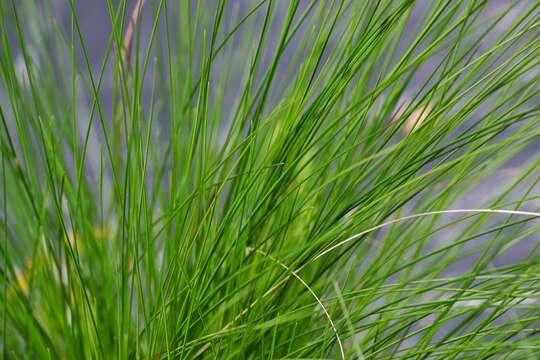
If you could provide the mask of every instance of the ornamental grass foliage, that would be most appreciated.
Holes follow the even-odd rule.
[[[71,0],[0,0],[0,265],[0,349],[4,359],[534,359],[540,356],[540,260],[539,256],[540,106],[540,2],[531,0],[185,0],[106,0],[91,2]]]

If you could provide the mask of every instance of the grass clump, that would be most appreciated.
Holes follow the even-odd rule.
[[[540,352],[538,189],[540,158],[535,151],[540,133],[540,3],[533,1],[440,0],[188,1],[103,1],[104,18],[92,19],[92,28],[86,28],[82,1],[0,1],[1,275],[1,347],[4,358],[187,358],[248,359],[269,358],[442,359],[535,358]],[[88,44],[96,27],[106,27],[108,39],[95,50]]]

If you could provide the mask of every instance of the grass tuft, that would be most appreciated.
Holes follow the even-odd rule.
[[[435,0],[328,0],[106,1],[101,4],[70,0],[24,1],[0,0],[1,302],[2,330],[0,341],[3,358],[230,359],[534,359],[540,352],[540,194],[540,155],[540,1]]]

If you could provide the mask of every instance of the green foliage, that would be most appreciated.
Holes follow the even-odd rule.
[[[540,280],[538,203],[540,112],[540,3],[536,1],[439,0],[187,1],[152,0],[95,2],[107,8],[108,18],[94,20],[94,28],[83,28],[79,1],[0,0],[0,16],[1,264],[1,346],[4,358],[123,358],[250,359],[266,358],[445,359],[532,359],[540,353]],[[111,34],[96,54],[89,50],[88,37],[101,25]],[[68,15],[62,21],[57,11],[63,7]]]

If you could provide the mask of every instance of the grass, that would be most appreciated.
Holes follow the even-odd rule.
[[[1,240],[1,346],[3,358],[294,359],[316,358],[371,359],[533,359],[540,353],[539,157],[540,115],[540,3],[533,1],[440,0],[188,1],[103,1],[106,18],[88,18],[78,1],[28,1],[0,0]],[[92,33],[105,26],[109,38],[96,49],[90,45]]]

